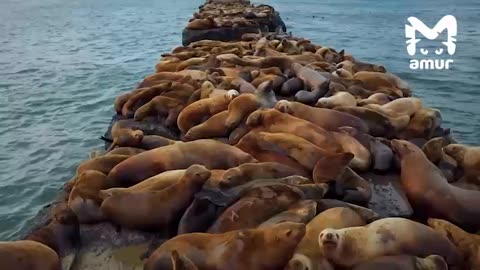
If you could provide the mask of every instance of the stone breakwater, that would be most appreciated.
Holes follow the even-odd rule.
[[[109,129],[102,139],[107,142],[106,150],[79,164],[74,178],[65,184],[56,201],[40,212],[32,230],[19,241],[0,243],[0,264],[8,269],[59,269],[59,263],[65,269],[390,269],[478,269],[480,262],[478,255],[480,215],[477,205],[480,201],[478,148],[458,144],[448,129],[443,130],[440,111],[424,106],[407,83],[380,64],[366,63],[345,52],[325,47],[286,33],[274,8],[265,5],[255,6],[245,1],[207,1],[194,16],[184,31],[184,45],[163,54],[154,74],[148,76],[134,89],[117,97],[114,103],[115,115]],[[204,31],[200,40],[185,40],[185,32]],[[252,26],[260,31],[240,31],[227,37],[217,31],[234,31]]]

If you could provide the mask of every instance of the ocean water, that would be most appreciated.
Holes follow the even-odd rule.
[[[169,51],[181,43],[181,31],[202,0],[154,0],[137,1],[131,0],[74,0],[70,1],[52,0],[1,0],[0,6],[0,136],[0,240],[16,239],[29,225],[33,217],[42,206],[51,201],[62,184],[73,176],[77,165],[93,150],[102,148],[103,144],[98,138],[108,126],[112,113],[113,100],[120,93],[131,90],[145,75],[150,74],[161,53]],[[280,13],[290,31],[296,35],[308,38],[317,43],[339,49],[343,48],[358,59],[383,64],[413,86],[415,95],[421,97],[426,105],[440,109],[444,119],[444,126],[452,128],[456,137],[463,143],[480,144],[479,102],[480,80],[480,3],[475,0],[456,1],[452,0],[390,1],[349,0],[345,1],[321,0],[304,0],[298,1],[274,0],[261,2],[273,5]],[[454,63],[450,70],[434,71],[409,70],[409,56],[405,49],[404,25],[409,16],[416,16],[431,27],[445,14],[455,15],[458,21],[457,51],[453,57]]]

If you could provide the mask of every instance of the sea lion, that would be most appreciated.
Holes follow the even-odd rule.
[[[177,235],[197,232],[206,232],[223,209],[223,207],[217,205],[211,202],[210,198],[205,198],[195,197],[191,204],[186,210],[180,220],[178,226]]]
[[[292,186],[284,185],[271,186],[257,187],[249,190],[236,202],[225,210],[216,220],[207,232],[210,233],[221,233],[234,230],[242,229],[255,228],[268,219],[277,214],[287,210],[290,205],[304,197],[304,193]]]
[[[178,170],[171,170],[163,172],[159,174],[146,179],[130,187],[126,188],[116,187],[103,190],[99,191],[99,196],[104,199],[121,192],[149,191],[156,190],[160,190],[165,188],[177,182],[184,176],[186,169],[182,169]]]
[[[311,175],[311,173],[303,166],[295,160],[282,153],[279,153],[274,151],[270,151],[263,149],[259,146],[258,141],[257,135],[258,131],[250,131],[243,136],[235,146],[236,147],[249,154],[253,157],[260,162],[273,162],[282,164],[303,172],[302,175]]]
[[[274,109],[264,109],[262,110],[258,110],[252,113],[247,119],[246,124],[249,128],[273,133],[277,132],[284,133],[289,133],[305,139],[323,149],[334,153],[342,151],[342,149],[331,133],[320,127],[312,123],[288,114],[286,114]]]
[[[349,70],[341,68],[337,68],[336,70],[332,72],[332,75],[340,78],[349,79],[353,79],[353,75],[352,74]]]
[[[218,137],[224,137],[228,135],[231,129],[227,127],[225,123],[229,114],[227,110],[225,110],[214,115],[204,122],[189,129],[187,133],[183,137],[184,141],[191,141],[199,139],[213,138]]]
[[[463,189],[450,185],[441,172],[434,164],[430,162],[420,148],[409,142],[402,140],[392,140],[391,143],[394,150],[399,156],[401,160],[401,182],[405,192],[409,200],[416,212],[432,217],[444,218],[471,230],[478,230],[480,227],[480,209],[471,206],[480,204],[480,192]]]
[[[60,260],[56,252],[44,244],[35,241],[23,240],[22,241],[0,242],[0,263],[3,269],[28,270],[59,270],[62,268]]]
[[[221,95],[228,91],[227,90],[214,88],[215,87],[212,82],[208,81],[205,81],[201,86],[201,92],[200,99],[203,99],[220,95]]]
[[[178,115],[183,110],[184,106],[183,102],[176,99],[163,96],[156,96],[150,101],[136,110],[134,116],[134,121],[141,121],[147,117],[151,116],[156,118],[161,117],[165,117],[165,125],[170,126],[174,125],[177,121]]]
[[[295,99],[300,102],[307,104],[311,104],[315,102],[327,92],[329,88],[328,89],[329,80],[316,71],[310,68],[301,65],[297,63],[292,63],[291,67],[297,77],[301,79],[306,87],[310,89],[310,92],[304,90],[300,91],[295,94]]]
[[[299,78],[295,77],[292,77],[283,83],[280,90],[280,94],[286,96],[290,96],[294,95],[299,91],[303,89],[304,87],[303,81]]]
[[[335,207],[323,211],[309,222],[306,227],[306,232],[304,237],[297,247],[292,258],[289,261],[284,270],[333,270],[333,267],[324,257],[321,250],[318,245],[318,236],[320,232],[327,228],[338,229],[357,226],[363,226],[366,224],[364,219],[351,209],[342,207]]]
[[[361,119],[357,117],[350,114],[334,110],[316,108],[297,102],[293,102],[285,100],[279,100],[275,106],[275,108],[281,112],[289,114],[298,118],[303,119],[323,128],[330,131],[336,131],[340,127],[345,126],[349,126],[355,128],[360,131],[364,132],[368,132],[368,127],[366,123]]]
[[[214,18],[209,17],[208,18],[202,19],[194,19],[188,23],[186,27],[187,29],[196,30],[203,30],[215,28],[215,23],[213,19]]]
[[[134,114],[137,109],[152,100],[153,98],[171,90],[173,82],[166,82],[145,88],[137,93],[131,96],[128,100],[124,105],[122,109],[122,115],[131,118]]]
[[[279,76],[280,75],[270,74],[266,74],[262,76],[255,78],[251,83],[253,86],[258,88],[262,84],[269,81],[271,82],[271,87],[273,91],[278,92],[283,84],[286,80],[285,76],[283,74]]]
[[[465,175],[471,175],[476,176],[480,175],[480,147],[474,147],[461,144],[451,144],[444,147],[443,150],[445,153],[453,158],[463,170]]]
[[[304,175],[304,171],[298,170],[294,168],[278,163],[274,162],[260,162],[258,163],[246,163],[241,165],[237,167],[231,168],[225,171],[223,175],[223,180],[221,186],[223,188],[229,188],[243,184],[253,180],[260,179],[266,179],[273,178],[273,179],[296,175],[302,176],[306,177],[308,175]]]
[[[363,220],[365,220],[367,224],[379,219],[383,217],[382,216],[374,211],[368,208],[338,200],[332,199],[322,199],[320,200],[316,200],[317,202],[317,215],[328,209],[332,208],[341,207],[348,208],[356,212],[357,214],[361,216]]]
[[[100,172],[90,170],[79,175],[68,198],[68,205],[76,215],[80,223],[92,223],[104,220],[104,217],[100,209],[100,205],[102,201],[99,195],[99,191],[113,187],[114,183],[108,180],[106,175]]]
[[[394,156],[393,157],[393,152],[390,147],[383,143],[381,140],[370,135],[359,131],[352,127],[340,127],[339,132],[347,134],[353,137],[365,147],[371,154],[371,161],[373,169],[379,171],[386,171],[391,168]]]
[[[100,172],[104,174],[108,175],[113,168],[117,165],[130,157],[131,156],[125,155],[115,155],[106,155],[97,157],[81,162],[77,168],[76,173],[77,176],[87,171],[91,170]]]
[[[353,227],[341,229],[336,229],[328,228],[321,231],[318,237],[320,248],[327,260],[335,265],[346,267],[352,267],[378,257],[389,255],[409,255],[423,257],[433,254],[442,256],[446,261],[450,267],[461,269],[463,263],[460,255],[456,248],[448,239],[427,226],[404,218],[385,218],[373,222],[365,226]]]
[[[446,150],[442,149],[448,145],[455,143],[455,141],[451,135],[452,134],[449,134],[444,136],[431,139],[422,146],[422,150],[426,156],[432,163],[437,164],[439,163],[442,158],[443,152]],[[450,155],[448,155],[452,157],[454,156]]]
[[[315,105],[315,107],[322,108],[333,109],[334,107],[343,106],[356,106],[357,104],[356,98],[354,96],[347,92],[338,92],[333,95],[334,96],[320,98]]]
[[[354,74],[353,78],[361,81],[366,88],[371,90],[376,91],[384,89],[399,97],[406,97],[411,96],[411,89],[409,85],[404,81],[395,75],[390,73],[377,72],[367,71],[359,71]]]
[[[117,146],[131,146],[135,147],[139,145],[142,141],[145,133],[141,130],[131,126],[129,121],[120,120],[114,123],[111,130],[111,136],[113,140],[110,146],[107,150],[108,152]]]
[[[466,262],[468,269],[476,270],[480,269],[480,259],[479,255],[480,249],[480,235],[468,233],[463,230],[455,225],[447,221],[439,219],[430,218],[428,221],[428,225],[435,230],[451,241],[459,250],[463,257]]]
[[[123,186],[130,186],[150,177],[169,170],[184,169],[194,164],[198,164],[203,165],[210,169],[226,169],[240,165],[244,163],[255,162],[257,161],[250,155],[233,146],[212,140],[204,139],[183,143],[181,142],[147,151],[131,157],[114,167],[108,175],[109,178]]]
[[[194,194],[201,189],[206,180],[210,177],[211,173],[206,167],[199,165],[191,165],[185,172],[183,176],[178,182],[158,191],[147,191],[125,192],[114,194],[104,200],[101,206],[102,211],[112,222],[126,227],[140,229],[153,229],[158,230],[165,227],[178,220],[193,200]]]
[[[423,138],[427,140],[431,139],[434,135],[437,129],[441,126],[442,118],[439,110],[434,109],[430,108],[422,108],[415,113],[411,118],[408,125],[398,136],[398,138],[403,139],[419,138]]]
[[[412,116],[423,107],[422,102],[420,99],[413,97],[407,97],[405,98],[398,98],[383,105],[373,104],[369,104],[364,106],[374,110],[380,111],[379,112],[389,116],[390,117],[395,117],[399,116],[404,115]]]
[[[417,257],[413,256],[403,255],[399,255],[395,256],[385,256],[376,258],[364,263],[358,265],[353,268],[353,270],[374,270],[378,269],[401,270],[448,270],[448,266],[444,259],[440,256],[436,255],[431,255],[424,258]]]
[[[391,100],[391,98],[387,95],[383,93],[376,93],[374,94],[373,94],[367,98],[360,100],[357,103],[358,106],[363,106],[369,104],[374,104],[383,105],[389,103]]]
[[[235,90],[231,90],[223,95],[210,98],[202,99],[191,104],[184,108],[178,116],[177,124],[180,131],[184,134],[191,128],[201,123],[204,118],[208,118],[215,114],[228,109],[228,105],[239,93]]]
[[[314,181],[316,182],[320,179],[336,179],[337,177],[353,159],[352,160],[353,153],[342,153],[338,154],[329,152],[319,147],[302,138],[295,135],[284,133],[275,133],[259,132],[257,135],[258,144],[261,149],[282,153],[284,153],[298,162],[308,170],[314,172]],[[327,163],[331,167],[327,172],[322,165],[322,170],[318,169],[319,164]]]
[[[344,69],[348,70],[351,74],[354,74],[360,71],[369,71],[380,72],[385,73],[386,71],[385,67],[379,65],[373,64],[357,61],[352,61],[346,60],[337,64],[336,67],[339,69]]]
[[[258,228],[262,228],[272,226],[284,222],[291,222],[307,224],[316,214],[316,202],[312,200],[303,200],[295,203],[290,206],[287,210],[276,215],[265,221],[258,226]]]
[[[343,200],[343,201],[353,203],[365,205],[370,201],[372,195],[372,191],[369,182],[357,174],[355,171],[348,167],[346,167],[344,171],[337,177],[334,182],[335,190],[335,195]]]
[[[160,83],[167,81],[184,81],[187,79],[186,76],[181,75],[176,72],[160,72],[148,76],[144,78],[144,80],[139,84],[137,88],[142,88],[151,87]]]
[[[235,270],[240,269],[258,270],[265,269],[281,269],[286,263],[292,254],[295,247],[305,234],[305,224],[286,222],[274,226],[262,229],[254,229],[233,231],[221,234],[211,234],[197,233],[180,235],[167,241],[158,248],[148,259],[145,265],[145,270],[173,270],[170,258],[170,252],[178,249],[179,255],[188,257],[199,269]]]
[[[350,135],[342,132],[332,132],[333,135],[336,141],[341,145],[344,152],[348,152],[354,154],[354,157],[349,164],[351,168],[362,171],[366,171],[370,168],[371,164],[371,154],[368,148],[362,145],[357,139]]]
[[[334,108],[334,110],[350,114],[359,118],[363,120],[367,124],[369,132],[372,136],[379,137],[391,137],[404,128],[409,124],[410,118],[409,116],[402,116],[395,118],[391,118],[387,116],[367,108],[361,107],[344,107],[342,106]]]

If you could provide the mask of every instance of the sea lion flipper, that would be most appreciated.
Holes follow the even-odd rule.
[[[170,257],[172,262],[173,270],[198,270],[198,268],[188,257],[184,255],[180,255],[177,250],[173,250]]]

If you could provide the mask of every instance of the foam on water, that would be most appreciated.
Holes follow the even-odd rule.
[[[0,99],[0,145],[3,149],[0,153],[0,240],[14,239],[27,228],[31,219],[44,204],[51,201],[62,184],[73,176],[77,165],[88,156],[89,152],[104,145],[98,138],[108,126],[112,112],[113,99],[120,93],[132,89],[139,80],[151,72],[160,55],[181,44],[181,31],[203,0],[148,0],[144,1],[124,0],[74,0],[70,1],[52,0],[5,0],[0,3]],[[480,41],[478,26],[480,14],[480,4],[475,0],[455,1],[388,1],[350,0],[346,1],[314,0],[291,1],[290,0],[259,1],[273,5],[280,13],[290,31],[323,45],[345,49],[360,59],[386,65],[388,69],[409,82],[427,105],[441,109],[445,121],[444,126],[453,128],[457,138],[466,143],[479,144],[480,125],[478,113],[480,68],[478,52]],[[409,16],[417,16],[430,26],[447,13],[457,17],[459,28],[457,50],[454,68],[449,71],[411,71],[408,67],[408,55],[405,49],[404,24]]]

